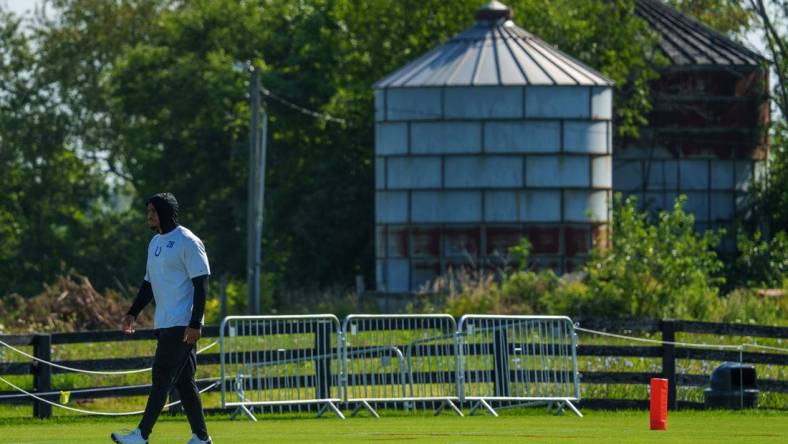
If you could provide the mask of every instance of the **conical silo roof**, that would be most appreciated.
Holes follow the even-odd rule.
[[[512,10],[498,1],[491,1],[477,11],[475,25],[456,36],[448,42],[434,49],[376,83],[375,88],[430,87],[552,85],[571,86],[601,86],[612,85],[611,81],[595,70],[565,54],[514,24],[512,20]]]

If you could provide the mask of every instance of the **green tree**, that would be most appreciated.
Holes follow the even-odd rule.
[[[94,234],[96,220],[101,218],[101,209],[97,207],[97,200],[106,196],[107,188],[100,173],[79,156],[79,147],[68,131],[70,115],[52,99],[57,87],[38,76],[43,68],[34,50],[36,46],[27,35],[20,20],[0,8],[0,146],[0,226],[0,260],[0,295],[11,293],[31,294],[41,289],[43,284],[72,269],[94,269],[102,263],[104,257],[89,254],[91,250],[100,252],[100,238]]]

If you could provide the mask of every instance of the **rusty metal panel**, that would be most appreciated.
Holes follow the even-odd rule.
[[[556,153],[560,151],[561,140],[560,121],[516,121],[514,122],[489,122],[485,124],[484,135],[484,151],[491,153]]]
[[[558,86],[528,86],[526,90],[526,118],[551,118],[584,119],[590,118],[590,89],[586,87]]]
[[[533,187],[590,187],[591,183],[590,178],[590,158],[583,156],[529,156],[526,160],[526,185]]]
[[[607,153],[608,141],[608,122],[604,121],[565,121],[563,128],[564,150],[567,152],[582,153],[603,154]]]
[[[611,230],[609,225],[603,224],[601,225],[596,225],[592,226],[591,232],[592,240],[592,248],[598,248],[607,249],[612,247]]]
[[[409,230],[407,226],[388,226],[386,234],[386,252],[388,257],[400,258],[408,256],[409,247],[408,249]]]
[[[444,239],[445,257],[476,258],[480,252],[481,238],[481,229],[478,227],[468,227],[466,228],[448,228],[444,230]]]
[[[589,253],[591,248],[591,232],[590,227],[564,227],[564,235],[565,255],[568,257],[572,257]]]
[[[594,157],[592,161],[592,186],[595,188],[612,188],[613,183],[612,164],[612,156],[601,156],[599,157]]]
[[[481,122],[423,122],[411,124],[411,152],[418,154],[477,153],[481,153]]]
[[[408,197],[407,192],[395,191],[378,191],[376,194],[376,222],[381,223],[405,223],[408,219]]]
[[[523,184],[522,172],[523,174],[522,158],[494,156],[454,156],[445,158],[445,188],[521,188]]]
[[[440,261],[413,261],[411,269],[411,278],[410,287],[411,291],[419,291],[430,285],[434,280],[440,276],[441,272]]]
[[[527,236],[532,245],[532,254],[537,255],[547,254],[552,255],[560,254],[561,243],[560,238],[560,228],[555,226],[543,226],[539,227],[529,227],[527,230]]]
[[[438,228],[412,228],[411,233],[411,257],[440,257],[440,250],[441,230]]]
[[[520,227],[508,226],[489,226],[484,230],[486,245],[486,254],[489,256],[498,256],[504,258],[509,257],[509,249],[514,246],[518,245],[524,235],[523,231]]]
[[[531,269],[536,270],[544,270],[548,269],[553,271],[557,273],[561,273],[563,269],[563,262],[561,257],[551,256],[536,256],[529,258],[529,265]]]
[[[706,160],[680,160],[679,166],[680,186],[681,190],[705,190],[709,189],[709,162]]]
[[[585,262],[585,259],[564,259],[563,272],[566,273],[572,273],[576,272],[581,271]]]
[[[413,191],[411,198],[411,213],[413,222],[422,223],[457,223],[480,222],[482,214],[481,201],[481,191]]]
[[[442,111],[441,88],[392,88],[386,90],[386,120],[392,121],[401,120],[430,120],[437,119],[442,117]]]
[[[523,118],[523,96],[522,87],[478,87],[454,87],[445,89],[445,113],[447,119],[483,119],[506,118]]]
[[[391,157],[387,159],[386,172],[387,186],[392,189],[407,189],[430,188],[437,188],[441,186],[442,178],[442,166],[440,157],[434,157],[419,156],[415,157]]]
[[[380,156],[406,154],[408,149],[407,127],[407,123],[393,123],[386,122],[376,124],[376,138],[375,153]]]

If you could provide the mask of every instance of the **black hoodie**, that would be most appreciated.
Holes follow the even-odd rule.
[[[152,204],[157,212],[161,228],[162,234],[167,233],[171,231],[178,226],[177,215],[178,217],[178,203],[174,195],[167,192],[156,194],[149,198],[145,205]]]

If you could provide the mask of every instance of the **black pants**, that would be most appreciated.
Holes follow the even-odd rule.
[[[186,344],[183,340],[185,327],[173,327],[157,330],[156,335],[158,339],[152,372],[152,387],[142,419],[138,427],[145,438],[150,434],[167,400],[168,394],[173,388],[177,388],[185,412],[191,427],[192,432],[204,440],[208,435],[203,410],[197,386],[194,378],[196,371],[196,348],[194,344]]]

